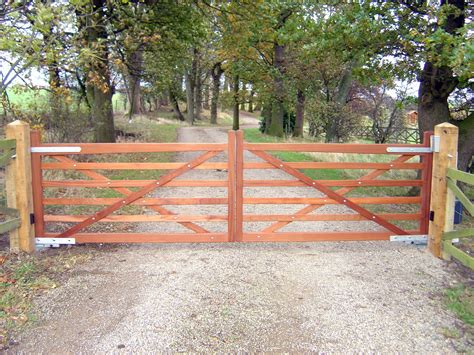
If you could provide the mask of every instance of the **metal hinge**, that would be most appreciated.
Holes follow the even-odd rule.
[[[430,221],[434,221],[434,217],[435,213],[434,211],[430,211],[429,218]]]
[[[390,241],[393,242],[401,242],[406,244],[419,245],[426,245],[428,240],[428,235],[405,235],[399,236],[401,235],[397,235],[395,236],[390,236]]]
[[[76,153],[81,152],[82,148],[80,147],[75,147],[71,146],[73,147],[31,147],[30,149],[31,153]]]
[[[71,245],[76,244],[75,239],[76,238],[35,238],[36,246],[42,248],[53,247],[57,248],[61,245]]]
[[[424,153],[439,152],[440,138],[439,136],[431,136],[430,143],[430,147],[387,147],[387,152],[396,153]]]
[[[30,224],[34,224],[35,222],[35,215],[32,213],[30,213]]]

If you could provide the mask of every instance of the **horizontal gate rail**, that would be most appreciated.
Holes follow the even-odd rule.
[[[199,143],[72,143],[68,144],[62,143],[46,143],[32,147],[50,148],[71,147],[71,146],[80,148],[80,150],[76,152],[64,152],[52,150],[48,152],[42,151],[32,151],[36,154],[52,156],[65,155],[84,155],[110,154],[125,153],[143,153],[166,152],[178,152],[201,151],[223,151],[227,149],[227,144],[215,143],[207,143],[203,144]]]
[[[76,187],[80,188],[85,187],[138,187],[145,186],[153,180],[111,180],[103,181],[94,180],[96,181],[86,180],[59,180],[55,181],[42,181],[42,187]],[[165,187],[227,187],[229,181],[225,180],[175,180],[167,183]]]
[[[76,233],[74,236],[76,243],[146,243],[180,243],[203,242],[224,242],[228,241],[228,237],[227,233],[196,233],[192,234],[188,233],[113,233],[101,232],[99,233]],[[45,237],[50,238],[60,238],[59,234],[55,233],[45,233]]]

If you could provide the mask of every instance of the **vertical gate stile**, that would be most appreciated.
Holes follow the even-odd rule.
[[[235,211],[235,205],[236,167],[236,138],[235,131],[228,131],[228,173],[227,177],[228,181],[227,189],[228,207],[227,221],[228,227],[228,241],[231,242],[235,241],[235,224],[236,220]]]
[[[422,185],[420,190],[421,198],[421,204],[420,209],[421,217],[419,226],[420,234],[428,234],[429,221],[430,207],[431,187],[432,171],[432,166],[433,154],[421,156],[423,166],[421,175]],[[431,142],[432,131],[424,132],[423,139],[423,145],[429,147]]]
[[[236,177],[235,179],[236,183],[235,198],[236,204],[235,211],[236,215],[235,226],[235,240],[241,242],[243,241],[243,176],[243,155],[244,151],[243,136],[243,132],[239,129],[236,133]]]
[[[43,194],[42,171],[41,162],[42,156],[39,154],[31,153],[32,177],[33,206],[34,216],[34,228],[36,237],[40,237],[44,236],[44,221],[43,198]],[[32,130],[31,133],[31,146],[36,147],[41,145],[41,134],[39,130]]]

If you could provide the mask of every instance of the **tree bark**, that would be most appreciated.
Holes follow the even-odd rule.
[[[274,69],[272,100],[272,117],[270,125],[268,129],[268,134],[281,137],[284,135],[284,127],[283,125],[285,112],[284,101],[286,93],[285,94],[284,80],[283,82],[285,71],[285,54],[286,46],[276,41],[274,43],[274,61],[273,63]],[[278,20],[275,30],[277,31],[284,27],[285,23],[292,14],[292,9],[286,8],[279,13]]]
[[[233,130],[238,130],[239,128],[239,78],[236,74],[235,78],[234,76],[233,87]]]
[[[129,90],[130,112],[130,116],[143,113],[142,99],[141,86],[141,79],[143,64],[143,52],[139,49],[131,51],[128,55],[128,74]]]
[[[210,76],[206,75],[206,78],[203,83],[203,92],[204,96],[203,101],[203,106],[202,104],[203,109],[208,110],[210,109],[209,103],[210,99],[210,90],[209,77]]]
[[[296,112],[295,125],[293,135],[295,137],[303,137],[304,116],[305,104],[305,95],[303,91],[299,89],[298,88],[297,93]]]
[[[255,92],[252,84],[251,90],[249,95],[248,106],[248,112],[254,112],[254,111],[253,103]]]
[[[195,55],[196,67],[195,74],[195,78],[194,99],[195,115],[195,119],[200,120],[201,120],[202,106],[202,87],[201,72],[201,68],[199,54],[196,50]]]
[[[283,137],[284,133],[283,121],[285,112],[284,103],[285,90],[283,81],[284,69],[284,64],[285,46],[274,43],[274,66],[276,70],[273,80],[272,115],[270,124],[268,128],[268,134],[279,137]]]
[[[217,113],[219,96],[220,88],[220,82],[223,71],[222,67],[220,62],[214,65],[211,71],[212,83],[212,90],[210,120],[210,124],[217,124]]]
[[[181,121],[185,121],[185,118],[180,110],[178,100],[174,91],[173,88],[170,88],[169,92],[169,96],[171,104],[172,104],[173,110],[177,118]]]
[[[326,129],[326,133],[325,142],[339,142],[339,136],[338,129],[345,117],[342,117],[343,109],[346,104],[349,93],[353,80],[353,68],[356,63],[356,60],[353,60],[351,64],[345,69],[343,75],[339,84],[337,93],[335,99],[336,109],[337,111],[332,119],[328,123],[328,128]]]
[[[267,134],[268,134],[269,128],[271,123],[272,113],[272,107],[271,102],[265,102],[263,105],[262,112],[261,110],[261,115],[264,119],[265,123],[265,128],[264,133]]]
[[[245,111],[245,107],[246,95],[247,91],[245,82],[242,82],[242,89],[241,93],[240,98],[241,103],[240,110]]]

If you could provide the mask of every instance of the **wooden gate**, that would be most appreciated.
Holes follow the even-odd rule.
[[[36,237],[61,239],[73,237],[77,243],[138,242],[214,242],[237,241],[322,241],[351,240],[387,240],[392,235],[428,234],[432,154],[430,147],[430,133],[425,134],[424,143],[420,145],[279,143],[245,143],[241,131],[230,131],[227,143],[196,144],[184,143],[121,143],[41,144],[39,132],[32,132],[32,163],[35,228]],[[163,222],[178,223],[190,231],[185,233],[153,233],[86,231],[98,222]],[[124,162],[94,162],[83,157],[114,154],[148,153],[152,152],[195,152],[200,154],[185,162],[128,163]],[[288,151],[390,156],[391,160],[379,162],[358,162],[286,161],[274,153]],[[280,230],[293,223],[327,221],[342,222],[370,221],[378,227],[365,230],[293,232]],[[227,189],[227,197],[160,197],[147,195],[163,187],[215,187]],[[50,188],[106,188],[119,193],[123,197],[45,197],[45,190]],[[413,187],[419,187],[420,194],[416,196],[354,196],[349,193],[365,187]],[[312,178],[299,169],[349,169],[365,171],[362,176],[351,180],[321,180]],[[104,172],[117,169],[168,171],[154,180],[111,180]],[[184,215],[171,211],[168,206],[177,205],[227,205],[227,213],[217,215],[205,214]],[[92,214],[44,214],[44,205],[83,205],[102,206]],[[244,213],[245,206],[272,205],[303,205],[297,212],[285,214],[278,213],[272,214]],[[226,170],[226,180],[176,179],[184,174],[196,170]],[[244,173],[262,169],[278,169],[292,179],[244,179]],[[320,196],[277,197],[281,187],[304,187],[318,191]],[[422,171],[416,179],[383,179],[384,174],[394,170],[411,170]],[[44,179],[44,171],[71,170],[86,178]],[[272,197],[247,197],[244,193],[246,188],[265,188],[272,188]],[[145,206],[155,214],[114,214],[126,206]],[[225,232],[211,232],[198,222],[219,222],[228,224]],[[324,207],[335,205],[345,206],[351,213],[314,213]],[[272,222],[258,231],[246,231],[245,223]],[[47,224],[59,222],[68,224],[67,229],[57,232],[48,231]],[[389,204],[394,211],[385,214],[372,207]],[[409,229],[398,223],[402,221],[416,221],[417,228]],[[396,206],[415,205],[409,212],[395,210]],[[224,155],[224,161],[208,161],[219,154]],[[412,161],[418,155],[420,159]]]
[[[424,143],[419,145],[355,144],[319,144],[247,143],[243,141],[241,132],[237,132],[236,205],[236,241],[329,241],[352,240],[387,240],[394,235],[419,235],[428,233],[432,159],[430,144],[432,132],[424,134]],[[287,162],[268,152],[306,152],[356,154],[360,156],[375,155],[390,155],[392,160],[385,162],[337,162],[299,161]],[[293,232],[279,230],[297,221],[370,221],[380,227],[381,231],[367,230],[333,232],[329,231]],[[366,170],[365,174],[354,180],[316,180],[307,176],[299,169],[349,169]],[[348,197],[349,192],[366,187],[413,187],[419,187],[419,196],[366,196]],[[285,205],[285,204],[304,206],[292,214],[244,214],[244,206],[260,204]],[[292,180],[259,180],[244,179],[244,172],[255,169],[280,169]],[[323,196],[317,197],[293,196],[277,197],[280,187],[299,186],[317,190]],[[377,179],[392,170],[411,170],[422,171],[418,178],[408,180],[392,179]],[[378,213],[366,206],[389,205],[396,210],[398,206],[407,204],[418,206],[414,212],[406,213]],[[272,187],[272,197],[244,197],[244,189],[252,187]],[[354,213],[336,214],[332,213],[316,214],[312,212],[329,205],[343,205]],[[259,231],[245,232],[244,227],[245,222],[257,222],[273,222]],[[393,221],[418,221],[418,228],[411,230],[396,225]],[[248,161],[244,157],[244,151],[260,159],[257,161]],[[418,161],[411,162],[417,156],[421,156]]]
[[[231,240],[234,228],[235,132],[229,132],[228,142],[224,144],[164,143],[91,143],[69,144],[41,144],[39,132],[33,131],[31,137],[34,215],[36,237],[61,239],[73,237],[76,243],[153,242],[222,242]],[[163,222],[178,223],[190,231],[189,233],[138,233],[83,232],[97,222]],[[118,162],[97,162],[85,161],[84,156],[94,156],[110,154],[151,153],[158,152],[198,152],[198,156],[186,162],[150,162],[140,163]],[[206,197],[196,198],[182,197],[162,198],[146,196],[162,187],[215,187],[226,188],[227,194],[226,198]],[[61,197],[45,197],[45,190],[49,188],[106,188],[122,194],[121,198]],[[180,215],[167,208],[168,205],[178,206],[189,205],[228,205],[227,213],[223,215]],[[167,171],[155,180],[116,180],[108,178],[103,171],[114,170],[148,170]],[[45,205],[70,206],[102,206],[97,212],[89,215],[76,215],[44,214]],[[207,170],[212,169],[227,171],[225,180],[178,180],[177,178],[195,169]],[[61,170],[75,171],[88,179],[44,180],[44,171],[59,171]],[[131,205],[143,206],[155,213],[138,215],[116,214],[112,213]],[[195,222],[227,222],[227,232],[211,232]],[[54,233],[46,231],[46,224],[58,222],[76,223],[63,231]],[[209,160],[222,152],[229,158],[225,161],[211,162]]]

